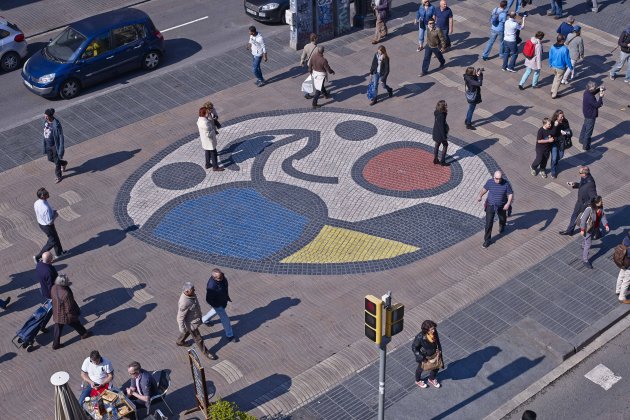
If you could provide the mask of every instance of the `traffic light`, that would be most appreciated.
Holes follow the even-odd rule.
[[[385,334],[387,337],[391,337],[399,333],[403,330],[404,316],[404,304],[398,303],[393,305],[386,310],[386,319]]]
[[[382,332],[382,301],[373,295],[367,295],[365,298],[365,335],[377,344],[381,344]]]

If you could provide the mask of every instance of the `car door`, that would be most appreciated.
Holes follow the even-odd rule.
[[[119,64],[118,71],[121,72],[139,67],[144,51],[144,25],[138,24],[132,24],[119,27],[112,30],[112,39],[114,50],[117,56],[117,60]]]
[[[79,78],[84,86],[91,85],[110,77],[114,74],[118,65],[116,55],[112,49],[111,36],[111,32],[108,31],[92,38],[88,43],[76,63],[75,75]]]

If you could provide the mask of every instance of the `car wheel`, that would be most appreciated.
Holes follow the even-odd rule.
[[[142,65],[145,70],[149,70],[149,71],[153,70],[158,67],[161,62],[161,55],[159,51],[149,51],[143,58]]]
[[[63,99],[70,99],[76,97],[79,93],[81,88],[78,80],[74,79],[68,79],[62,83],[60,87],[59,94]]]
[[[20,62],[20,58],[18,54],[14,52],[7,52],[2,58],[0,64],[2,70],[7,72],[12,71],[18,68]]]

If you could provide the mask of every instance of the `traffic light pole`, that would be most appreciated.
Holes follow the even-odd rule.
[[[387,349],[387,345],[390,339],[385,336],[379,346],[379,386],[378,409],[378,420],[384,420],[384,410],[385,388],[386,359]]]

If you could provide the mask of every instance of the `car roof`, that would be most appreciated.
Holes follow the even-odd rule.
[[[86,36],[92,34],[97,31],[101,31],[105,29],[129,22],[137,21],[147,19],[148,15],[144,12],[137,9],[129,8],[124,8],[89,17],[71,24],[69,26]]]

